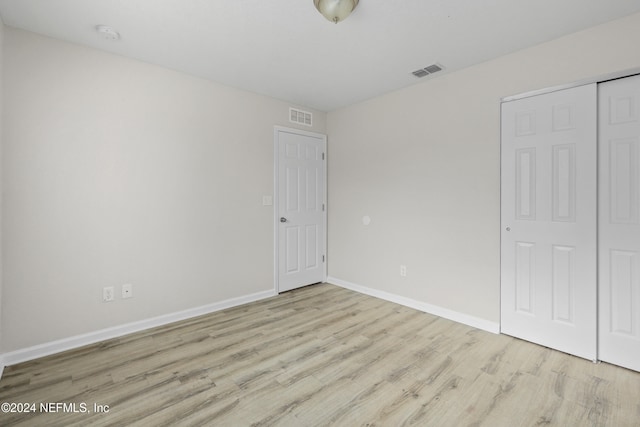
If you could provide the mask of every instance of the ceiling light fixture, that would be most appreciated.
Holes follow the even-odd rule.
[[[338,22],[342,21],[348,17],[358,4],[360,0],[314,0],[314,4],[318,11],[327,19],[337,24]]]

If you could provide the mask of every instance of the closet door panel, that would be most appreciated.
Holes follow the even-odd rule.
[[[596,360],[596,246],[597,86],[593,84],[509,102],[502,104],[501,166],[501,332],[589,359]]]
[[[598,353],[599,359],[635,370],[640,371],[640,219],[639,214],[640,184],[640,75],[599,84],[599,289],[599,338]]]

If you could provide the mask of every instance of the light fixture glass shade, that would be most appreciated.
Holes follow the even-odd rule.
[[[347,18],[359,3],[359,0],[314,0],[314,4],[318,11],[327,19],[332,22],[337,23]]]

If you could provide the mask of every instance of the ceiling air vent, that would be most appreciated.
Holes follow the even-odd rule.
[[[290,122],[299,124],[307,126],[312,126],[312,113],[305,111],[300,110],[293,108],[289,109],[290,114],[289,118]]]
[[[412,72],[413,75],[419,78],[421,78],[434,73],[441,71],[443,68],[441,65],[437,64],[433,64],[426,67]]]
[[[417,70],[413,72],[412,73],[412,74],[419,78],[426,76],[430,73],[428,72],[423,69],[419,69],[421,70]]]

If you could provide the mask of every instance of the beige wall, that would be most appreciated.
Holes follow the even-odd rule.
[[[2,313],[2,351],[6,352],[123,324],[273,289],[273,208],[262,206],[262,195],[273,195],[273,125],[289,126],[287,103],[198,79],[177,72],[6,27],[4,49],[5,126],[3,170],[4,196],[2,229],[5,266]],[[126,282],[134,285],[134,298],[104,304],[101,300],[103,286],[120,286]],[[325,113],[315,112],[313,131],[325,133]]]
[[[500,101],[502,97],[640,66],[640,13],[444,76],[328,114],[327,127],[329,138],[329,275],[343,281],[408,298],[493,322],[499,322],[499,252]],[[399,264],[407,265],[407,278],[399,276]],[[365,214],[371,217],[370,225],[364,226],[361,219]]]

